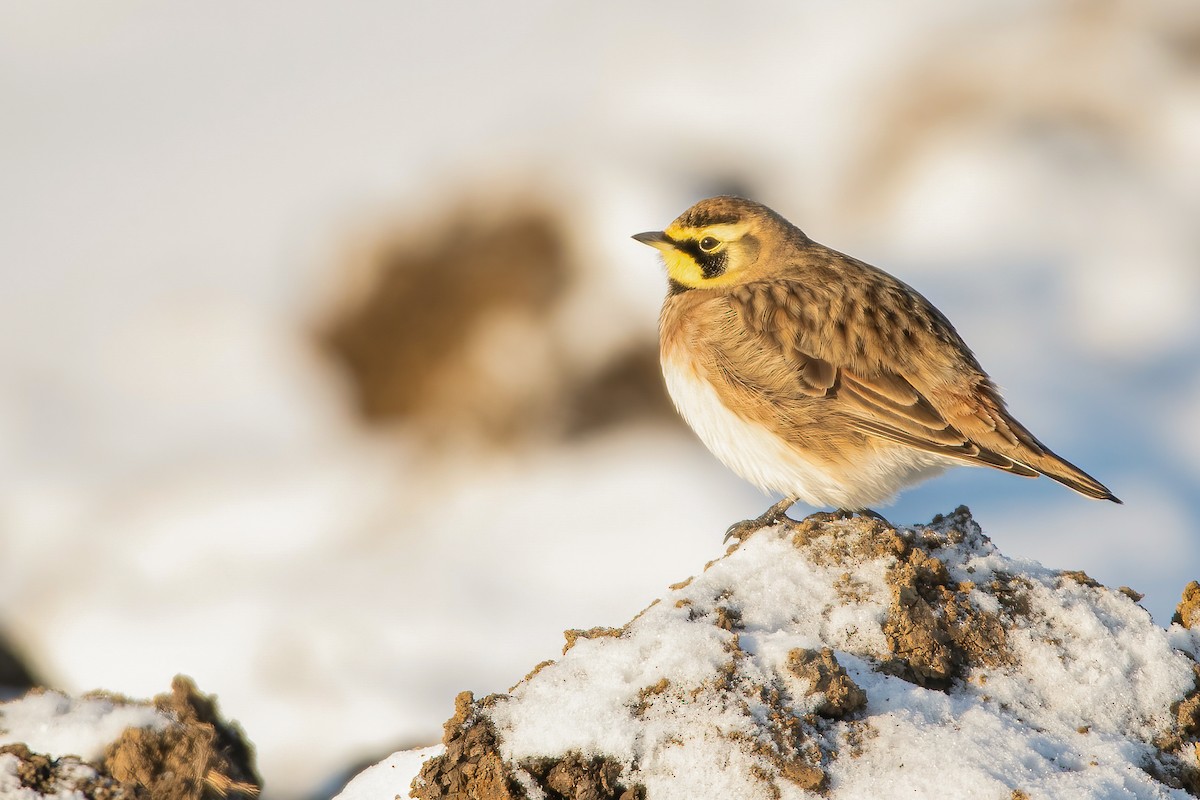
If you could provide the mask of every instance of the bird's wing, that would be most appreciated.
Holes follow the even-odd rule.
[[[865,302],[858,306],[848,305],[845,292],[835,296],[801,283],[776,280],[741,286],[730,294],[731,323],[745,335],[723,337],[729,348],[721,357],[728,371],[745,373],[735,378],[786,403],[788,395],[820,399],[859,432],[927,451],[1032,477],[1040,474],[1013,452],[1027,451],[1034,457],[1045,452],[1035,438],[1007,414],[998,393],[944,317],[925,300],[901,286],[880,280],[859,286]]]

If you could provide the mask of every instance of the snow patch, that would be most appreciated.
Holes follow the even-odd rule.
[[[73,755],[85,760],[96,760],[102,756],[107,746],[117,739],[126,728],[149,728],[159,732],[169,726],[172,720],[150,706],[122,703],[106,698],[75,698],[51,691],[41,693],[31,693],[19,699],[0,704],[0,745],[23,743],[32,751],[56,758]]]

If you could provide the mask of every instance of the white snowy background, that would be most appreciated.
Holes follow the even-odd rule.
[[[951,318],[1032,431],[1109,485],[1127,505],[1089,502],[1052,483],[964,469],[909,492],[885,512],[894,522],[920,521],[965,502],[1004,552],[1138,589],[1164,624],[1186,580],[1200,576],[1200,226],[1200,8],[1184,0],[1013,3],[985,8],[942,0],[893,3],[437,4],[295,0],[246,4],[0,2],[0,625],[47,680],[71,692],[100,687],[148,698],[184,671],[246,727],[273,798],[307,797],[353,762],[436,740],[458,690],[502,691],[560,648],[563,628],[618,624],[719,552],[723,528],[767,504],[678,429],[629,426],[571,447],[431,452],[359,425],[340,375],[312,348],[312,323],[327,306],[346,245],[366,223],[428,219],[470,198],[541,190],[557,197],[590,268],[587,319],[601,342],[652,336],[664,282],[653,254],[627,237],[665,224],[697,198],[734,183],[780,211],[818,240],[877,264],[920,289]]]

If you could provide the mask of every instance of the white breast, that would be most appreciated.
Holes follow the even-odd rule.
[[[662,360],[663,373],[668,391],[679,413],[713,454],[738,475],[763,490],[797,498],[810,505],[852,509],[862,509],[887,503],[902,488],[934,475],[961,462],[915,449],[880,441],[879,446],[850,469],[834,470],[804,457],[802,442],[789,442],[759,423],[744,419],[725,406],[710,383],[699,377],[689,361],[676,352]]]

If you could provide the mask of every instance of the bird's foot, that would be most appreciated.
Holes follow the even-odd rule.
[[[745,520],[731,525],[727,530],[722,542],[727,542],[732,538],[736,539],[741,542],[759,530],[782,523],[789,524],[794,521],[786,516],[786,512],[797,500],[787,498],[772,506],[757,518]]]
[[[824,521],[843,520],[847,520],[857,516],[872,519],[883,523],[889,527],[895,528],[887,519],[877,512],[870,509],[846,510],[848,509],[838,509],[833,512],[821,512],[811,515]]]
[[[870,509],[862,509],[855,512],[847,512],[847,514],[856,514],[862,517],[872,519],[880,522],[890,528],[896,528],[893,524],[882,515]]]
[[[883,523],[889,527],[895,528],[885,517],[870,509],[851,510],[843,509],[838,509],[831,512],[817,512],[806,518],[809,519],[825,522],[848,520],[856,516],[872,519]]]

